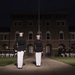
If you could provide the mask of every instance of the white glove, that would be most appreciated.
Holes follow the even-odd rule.
[[[17,52],[17,50],[14,51]]]
[[[26,50],[23,51],[26,52]]]

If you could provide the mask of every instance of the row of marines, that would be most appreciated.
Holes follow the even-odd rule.
[[[16,39],[15,44],[15,48],[17,51],[17,67],[18,69],[22,69],[23,67],[23,62],[24,52],[26,52],[26,41],[23,35],[23,32],[20,32],[19,35],[20,36]],[[41,35],[39,34],[36,35],[36,40],[34,42],[34,50],[35,56],[36,66],[39,67],[41,66],[41,58],[43,50],[43,44],[40,38],[41,38]]]

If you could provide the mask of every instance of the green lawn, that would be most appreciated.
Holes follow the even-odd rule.
[[[75,57],[55,57],[51,58],[53,59],[66,63],[70,65],[75,66]]]
[[[73,66],[75,66],[75,57],[52,57],[54,58],[50,58],[56,60],[69,64]],[[5,66],[16,62],[16,57],[0,57],[0,66]],[[25,58],[26,58],[26,57],[25,56]]]
[[[0,66],[3,66],[11,64],[16,62],[16,57],[0,57]]]

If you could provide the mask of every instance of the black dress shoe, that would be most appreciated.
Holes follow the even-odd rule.
[[[41,65],[38,65],[39,68]]]
[[[40,67],[40,65],[35,65],[38,67]]]
[[[39,67],[39,65],[36,65],[36,67]]]
[[[18,68],[18,69],[22,69],[23,67],[22,68]]]
[[[25,65],[25,63],[22,64]]]

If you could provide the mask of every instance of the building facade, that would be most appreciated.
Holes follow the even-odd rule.
[[[75,38],[75,32],[70,32],[69,29],[68,18],[68,14],[65,12],[59,12],[57,13],[44,13],[40,14],[40,29],[41,39],[43,43],[43,56],[48,55],[53,56],[57,54],[58,53],[58,49],[61,47],[65,47],[67,49],[72,45],[70,44],[74,44],[74,41],[73,41]],[[26,55],[33,55],[34,53],[34,40],[36,39],[36,35],[38,32],[39,27],[38,23],[39,17],[38,19],[38,14],[28,13],[24,14],[26,13],[14,13],[16,14],[12,14],[11,17],[11,23],[10,30],[9,34],[10,32],[9,41],[10,39],[9,44],[11,44],[7,46],[9,46],[9,48],[13,49],[14,47],[15,42],[17,35],[17,33],[22,32],[24,32],[24,36],[26,40]]]

